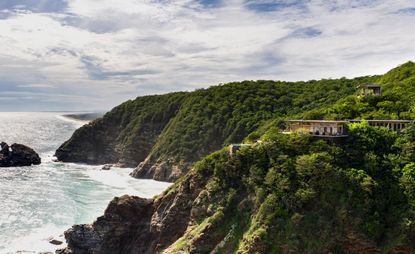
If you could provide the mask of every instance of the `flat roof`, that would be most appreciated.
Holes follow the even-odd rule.
[[[346,120],[287,120],[287,122],[291,122],[306,123],[347,123],[351,121]]]

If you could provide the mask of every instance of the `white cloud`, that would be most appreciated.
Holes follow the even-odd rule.
[[[68,0],[66,10],[58,13],[5,10],[8,16],[0,20],[0,95],[5,92],[13,92],[22,95],[20,89],[30,89],[30,93],[37,93],[39,100],[45,100],[58,107],[60,102],[65,101],[64,106],[75,110],[81,107],[104,108],[113,106],[128,98],[143,94],[192,89],[236,80],[253,79],[272,79],[301,80],[305,79],[363,75],[381,73],[398,64],[414,58],[415,50],[412,46],[415,41],[413,30],[415,15],[410,11],[415,5],[408,0],[369,0],[341,1],[312,0],[308,2],[291,0],[284,6],[274,1],[264,1],[260,4],[271,4],[262,12],[263,5],[250,9],[251,2],[239,0],[224,1],[218,8],[207,7],[190,0],[170,1],[138,0]]]

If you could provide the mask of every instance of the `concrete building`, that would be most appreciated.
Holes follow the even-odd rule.
[[[380,96],[381,94],[381,86],[377,84],[369,85],[370,84],[360,85],[361,90],[361,94],[364,96]]]
[[[390,129],[394,131],[398,131],[398,132],[407,127],[409,124],[415,122],[412,120],[366,120],[369,124],[370,126],[379,127],[385,127]],[[356,122],[361,122],[361,120],[350,120],[351,123]]]
[[[362,122],[362,120],[342,120],[338,121],[334,120],[288,120],[288,132],[294,132],[305,131],[313,136],[320,137],[329,137],[333,138],[340,137],[347,137],[347,124],[351,123]],[[412,120],[366,120],[370,126],[379,127],[384,127],[394,131],[400,132],[402,129],[406,128],[409,124],[415,122]]]
[[[343,137],[347,136],[347,129],[346,127],[349,121],[322,120],[321,120],[288,120],[287,122],[289,126],[288,131],[293,132],[304,131],[314,136],[318,136],[325,137],[323,136],[332,137]]]

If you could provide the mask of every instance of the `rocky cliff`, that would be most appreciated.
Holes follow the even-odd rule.
[[[157,137],[154,144],[136,171],[137,176],[169,179],[172,174],[183,175],[185,170],[179,166],[190,167],[190,163],[226,141],[225,137],[239,137],[248,129],[240,126],[262,126],[259,130],[246,137],[246,141],[262,140],[244,147],[231,157],[225,149],[215,152],[195,164],[192,169],[161,195],[153,199],[125,196],[113,200],[103,215],[90,225],[76,225],[65,233],[69,248],[58,253],[248,253],[415,253],[415,126],[410,126],[400,134],[386,128],[371,127],[365,122],[348,125],[348,138],[338,144],[329,144],[303,133],[283,134],[274,122],[260,122],[278,113],[300,118],[329,118],[341,119],[351,117],[394,119],[401,118],[415,118],[414,104],[415,98],[415,64],[408,63],[393,70],[380,79],[383,89],[382,96],[360,98],[354,95],[355,84],[372,78],[363,78],[352,81],[344,79],[324,82],[329,88],[346,89],[339,93],[351,94],[339,100],[334,91],[323,89],[325,96],[321,96],[321,87],[314,92],[290,94],[289,87],[279,84],[274,87],[268,83],[240,83],[198,91],[195,96],[183,95],[176,112]],[[289,94],[285,98],[280,91],[268,98],[273,102],[266,105],[269,88],[282,89]],[[266,107],[272,104],[281,107],[274,111]],[[224,103],[205,104],[203,98],[212,101]],[[283,104],[293,107],[283,109]],[[254,94],[254,99],[245,94]],[[308,84],[300,84],[308,89]],[[240,93],[233,92],[236,87]]]
[[[415,142],[415,128],[400,138],[390,131],[373,128],[364,123],[351,126],[348,144],[361,144],[360,148],[347,145],[329,145],[306,135],[290,135],[280,134],[275,130],[268,131],[262,138],[262,143],[243,148],[231,159],[226,150],[219,151],[198,162],[190,172],[162,194],[154,199],[144,199],[137,197],[125,196],[113,199],[103,215],[91,225],[77,225],[65,232],[68,248],[60,253],[118,253],[122,254],[143,253],[311,253],[411,253],[414,249],[415,229],[412,223],[415,219],[414,192],[412,184],[415,180],[415,167],[395,160],[393,155],[403,158],[413,156],[413,150],[396,149],[395,143],[411,148]]]
[[[155,199],[145,199],[128,195],[112,199],[103,216],[99,218],[91,225],[76,225],[64,233],[68,244],[68,248],[60,253],[75,253],[79,254],[96,253],[118,253],[122,254],[135,253],[160,253],[182,236],[194,218],[196,209],[193,205],[193,202],[205,186],[207,177],[200,175],[198,176],[190,175],[180,183],[181,184],[172,189]]]
[[[100,118],[78,129],[69,140],[62,144],[55,154],[60,161],[67,162],[79,162],[91,164],[98,164],[117,163],[121,166],[134,167],[144,160],[151,150],[158,137],[170,120],[176,115],[185,94],[183,93],[174,93],[167,96],[151,96],[141,97],[134,101],[128,101],[115,108]]]

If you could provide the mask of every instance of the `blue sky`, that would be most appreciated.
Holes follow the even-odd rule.
[[[136,96],[182,90],[190,90],[231,81],[264,79],[285,80],[302,80],[326,78],[349,77],[382,73],[402,63],[415,58],[415,2],[411,0],[180,0],[172,1],[160,0],[1,0],[0,5],[0,111],[71,110],[105,110]]]

